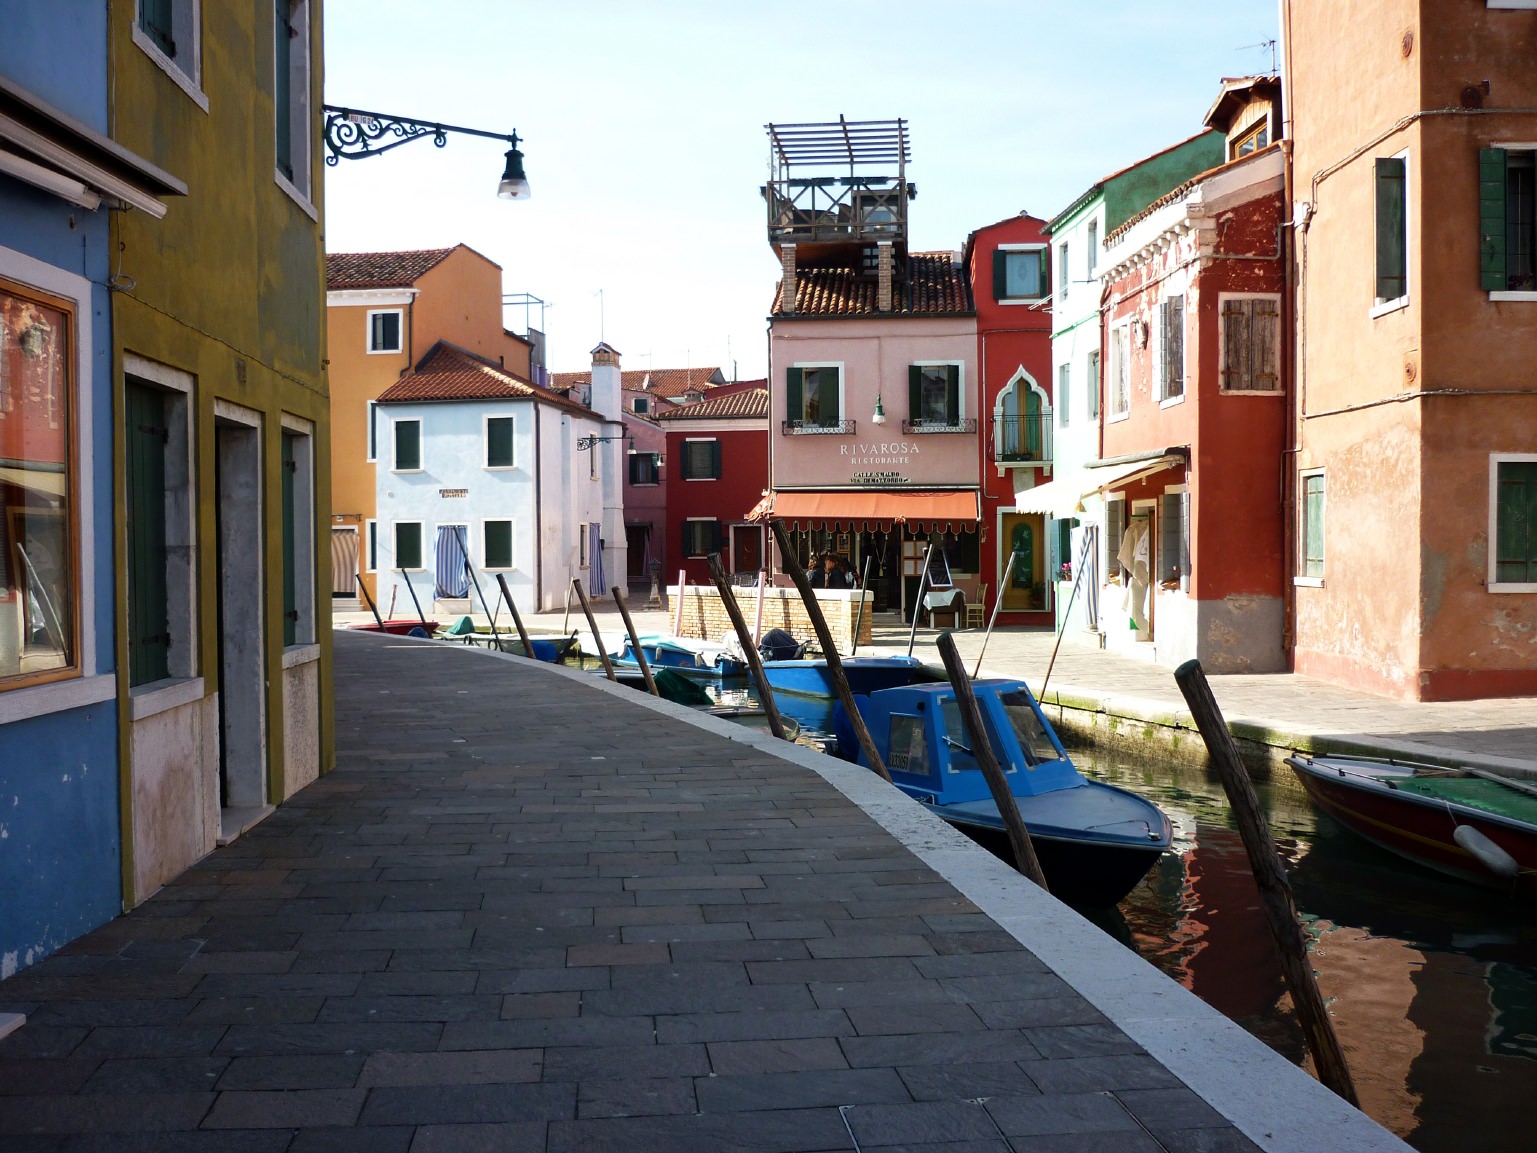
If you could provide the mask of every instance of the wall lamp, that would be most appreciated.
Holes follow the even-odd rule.
[[[621,441],[627,442],[631,453],[635,452],[633,437],[629,435],[599,436],[588,435],[577,439],[576,444],[577,451],[588,451],[594,448],[596,444]]]
[[[438,148],[446,146],[448,133],[459,133],[507,141],[510,147],[505,153],[505,167],[496,193],[499,197],[514,200],[526,200],[532,195],[523,167],[523,154],[518,148],[518,133],[497,133],[324,104],[324,142],[328,152],[324,163],[334,167],[342,158],[353,159],[376,156],[422,137],[430,137]]]

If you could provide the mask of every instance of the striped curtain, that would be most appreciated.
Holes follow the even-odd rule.
[[[355,597],[358,559],[358,530],[350,528],[332,528],[331,539],[332,574],[333,579],[332,593],[348,597]]]
[[[1084,599],[1085,627],[1096,631],[1099,627],[1099,581],[1097,573],[1099,527],[1093,524],[1085,524],[1083,528],[1077,572],[1081,574],[1081,583]]]
[[[455,526],[444,526],[438,528],[435,565],[435,597],[442,599],[459,599],[468,596],[469,586],[466,567],[466,556]]]
[[[600,522],[590,522],[588,526],[589,538],[588,548],[590,593],[596,597],[607,596],[606,578],[604,572]]]

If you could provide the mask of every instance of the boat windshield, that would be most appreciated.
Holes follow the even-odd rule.
[[[969,743],[970,739],[964,723],[959,705],[952,695],[942,700],[940,707],[944,730],[944,741],[951,751],[950,762],[952,770],[980,770]],[[982,722],[987,729],[995,760],[1005,772],[1012,772],[1015,768],[1010,757],[999,754],[998,743],[989,719],[985,714]]]
[[[1032,764],[1061,760],[1062,754],[1053,741],[1052,737],[1027,694],[1020,692],[1002,693],[999,699],[1011,723],[1021,747]]]

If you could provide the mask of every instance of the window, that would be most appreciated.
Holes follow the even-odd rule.
[[[720,441],[712,439],[686,439],[682,446],[682,479],[687,480],[708,480],[719,479],[721,472],[721,458]]]
[[[1482,288],[1492,292],[1537,292],[1537,194],[1533,191],[1537,177],[1537,151],[1499,148],[1488,148],[1479,152],[1480,220],[1480,267]]]
[[[1097,420],[1100,412],[1100,352],[1096,349],[1089,353],[1087,359],[1086,387],[1088,412],[1089,420]]]
[[[1167,590],[1178,588],[1188,591],[1190,570],[1190,497],[1187,490],[1164,492],[1160,500],[1160,536],[1158,558],[1158,581]]]
[[[640,396],[633,399],[632,411],[638,414],[648,414],[650,410],[649,397]]]
[[[1249,155],[1268,146],[1270,142],[1269,133],[1269,122],[1267,118],[1254,125],[1232,140],[1229,147],[1229,160]]]
[[[0,469],[0,618],[10,623],[0,626],[0,684],[57,678],[79,670],[80,631],[76,579],[76,487],[72,429],[76,337],[75,306],[71,302],[0,282]]]
[[[483,568],[491,570],[509,570],[513,568],[513,522],[509,519],[483,521]]]
[[[1060,427],[1068,427],[1070,419],[1070,366],[1065,364],[1058,367],[1058,376],[1054,401],[1059,416]]]
[[[1220,360],[1221,366],[1220,387],[1223,392],[1277,392],[1280,386],[1279,369],[1280,318],[1278,296],[1237,297],[1222,296],[1221,301]]]
[[[578,560],[579,568],[585,569],[589,567],[589,556],[590,522],[583,522],[579,525],[578,536]]]
[[[1491,457],[1491,537],[1489,586],[1502,586],[1501,591],[1537,591],[1537,454],[1512,455]]]
[[[514,466],[514,418],[509,416],[503,417],[487,416],[485,420],[484,438],[485,442],[485,467],[490,468],[510,468]]]
[[[654,452],[636,452],[628,455],[629,469],[629,483],[633,486],[654,486],[659,484],[659,456]]]
[[[1108,383],[1107,409],[1109,417],[1113,419],[1126,416],[1129,412],[1129,325],[1124,324],[1110,330],[1110,373]]]
[[[398,353],[403,351],[402,336],[402,310],[392,310],[372,311],[367,314],[368,340],[368,350],[369,354],[380,353]]]
[[[366,415],[367,461],[372,462],[377,459],[377,414],[376,410],[377,402],[371,399],[366,402],[367,406]]]
[[[276,167],[279,175],[292,192],[307,201],[310,196],[309,139],[310,75],[309,0],[273,0],[275,64],[274,86]]]
[[[705,518],[691,519],[683,521],[683,543],[684,555],[688,557],[703,557],[720,550],[722,538],[721,525],[716,520]]]
[[[1107,580],[1120,584],[1125,578],[1125,571],[1118,559],[1125,532],[1127,505],[1123,494],[1107,494],[1105,500],[1105,544],[1107,563],[1105,570]]]
[[[394,568],[400,570],[423,570],[423,527],[421,522],[396,521],[394,525]]]
[[[394,471],[419,471],[422,467],[421,420],[411,419],[393,421],[394,445]]]
[[[829,365],[795,366],[787,369],[786,406],[787,421],[793,428],[838,428],[841,423],[841,367]]]
[[[208,101],[200,86],[200,6],[198,0],[138,0],[138,13],[132,29],[132,39],[156,64],[204,110],[208,111]]]
[[[281,439],[281,480],[283,625],[285,646],[314,643],[314,547],[313,437],[307,433],[284,428]]]
[[[1183,396],[1185,371],[1184,342],[1184,296],[1171,296],[1157,305],[1159,340],[1159,380],[1161,400],[1173,400]]]
[[[955,428],[962,424],[960,379],[962,366],[956,364],[915,364],[909,366],[909,425],[937,428]]]
[[[1375,300],[1376,305],[1395,304],[1407,297],[1407,240],[1406,157],[1377,158],[1375,162],[1375,249],[1376,253]]]
[[[1300,559],[1302,576],[1310,578],[1322,578],[1324,573],[1325,477],[1322,472],[1304,473],[1301,478],[1301,502],[1302,506]]]
[[[1058,253],[1057,284],[1057,295],[1059,299],[1065,298],[1069,293],[1070,275],[1068,255],[1069,251],[1068,245],[1065,241],[1059,246]]]
[[[1001,303],[1039,300],[1047,295],[1048,278],[1047,273],[1048,258],[1046,245],[1013,248],[1001,247],[994,252],[994,299]]]
[[[365,522],[366,548],[366,571],[371,572],[377,571],[378,542],[377,521],[370,519]]]
[[[1092,220],[1087,224],[1086,255],[1088,275],[1092,277],[1097,273],[1099,242],[1099,220]]]

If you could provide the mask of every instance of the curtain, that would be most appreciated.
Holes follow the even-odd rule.
[[[435,597],[442,599],[457,599],[467,597],[469,590],[465,553],[456,526],[439,526],[436,549],[435,568]]]
[[[595,597],[602,597],[607,595],[606,579],[604,571],[601,535],[601,525],[597,522],[590,522],[588,526],[589,538],[588,547],[590,592]]]

